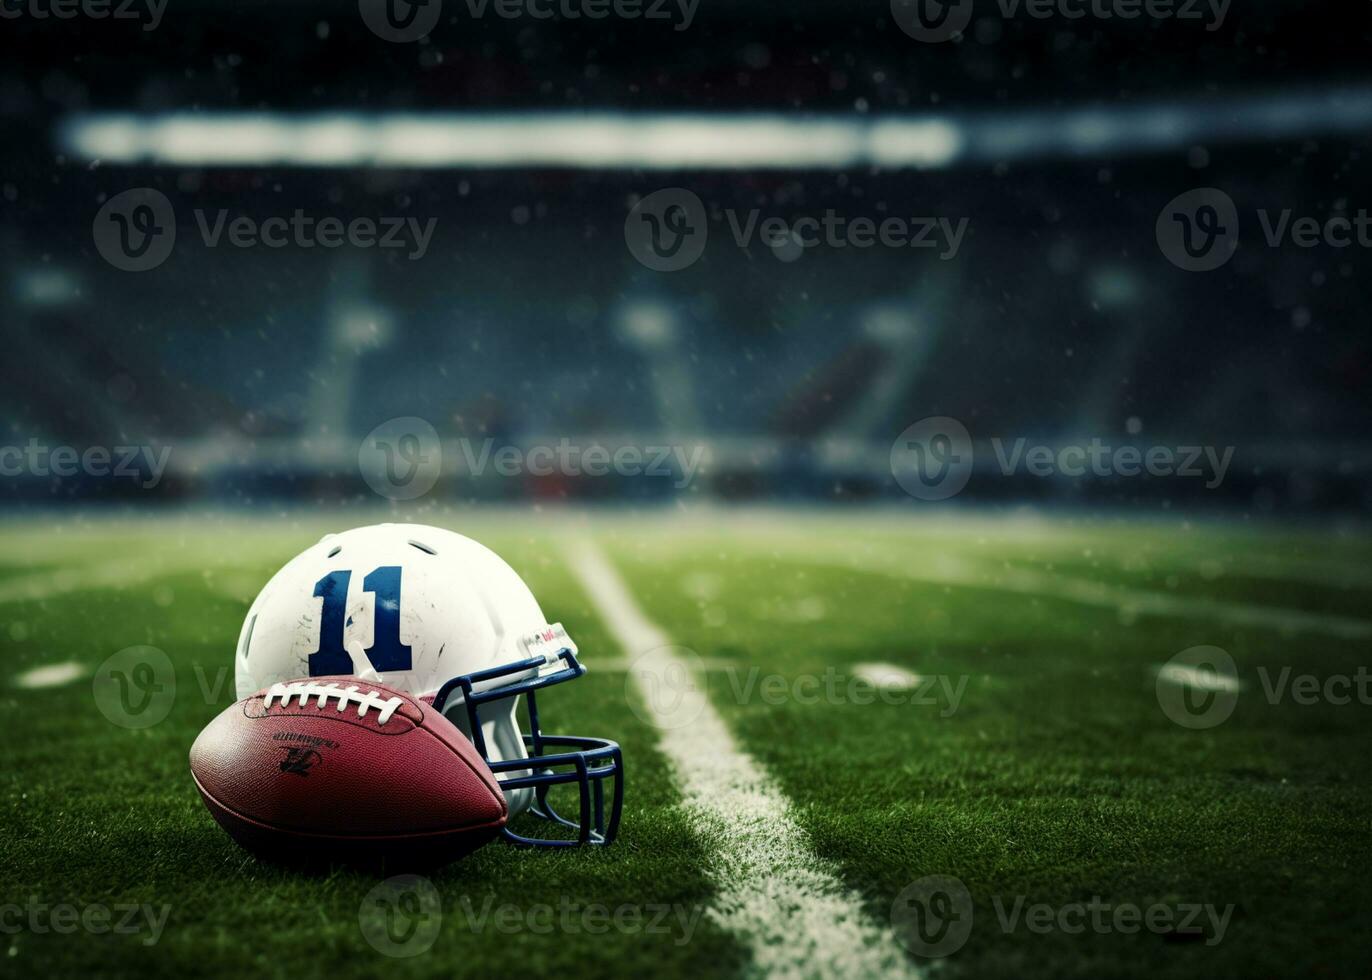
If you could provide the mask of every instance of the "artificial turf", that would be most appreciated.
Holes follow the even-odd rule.
[[[935,873],[961,879],[975,903],[971,936],[938,966],[944,976],[1366,976],[1372,966],[1368,864],[1372,811],[1367,764],[1370,704],[1269,704],[1262,685],[1284,667],[1323,679],[1367,664],[1368,641],[1307,628],[1274,630],[1196,615],[1148,615],[997,587],[997,570],[1016,569],[1161,594],[1360,618],[1369,607],[1368,548],[1356,533],[1172,521],[933,519],[899,514],[747,513],[591,519],[592,528],[648,615],[678,643],[699,655],[712,701],[741,743],[781,784],[817,852],[833,864],[883,927],[905,886]],[[582,517],[421,516],[476,536],[506,556],[577,639],[591,673],[544,701],[547,728],[617,738],[625,748],[628,788],[621,840],[611,849],[545,853],[492,845],[458,864],[425,872],[439,898],[435,938],[422,954],[398,959],[380,953],[363,928],[380,877],[348,869],[312,875],[263,863],[234,845],[209,818],[189,778],[185,755],[197,731],[233,697],[232,650],[246,605],[270,572],[328,528],[318,518],[173,516],[164,519],[12,522],[0,528],[0,638],[11,678],[35,667],[76,661],[83,676],[57,688],[0,687],[0,716],[6,725],[0,864],[0,970],[10,975],[396,975],[739,976],[748,974],[748,945],[713,922],[706,855],[730,844],[701,835],[680,809],[672,772],[634,701],[633,651],[620,651],[568,568],[559,542]],[[1211,729],[1176,726],[1158,706],[1155,669],[1179,651],[1205,643],[1230,652],[1244,686],[1231,718]],[[176,692],[165,721],[137,730],[110,724],[93,697],[92,674],[111,653],[136,644],[164,650],[174,666]],[[1233,908],[1220,936],[1203,917],[1200,932],[1038,929],[1000,922],[1013,906],[1092,903]],[[124,935],[33,926],[31,906],[147,906],[166,923]],[[938,683],[896,704],[851,697],[857,664],[890,662]],[[939,582],[938,561],[962,562],[960,575]],[[378,518],[350,514],[338,527]]]

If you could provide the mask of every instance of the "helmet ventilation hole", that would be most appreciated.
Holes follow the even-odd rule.
[[[411,539],[408,543],[417,549],[429,555],[436,555],[436,551],[432,548],[420,542]]]
[[[336,546],[327,556],[328,558],[332,558],[338,555],[341,551],[341,546]]]

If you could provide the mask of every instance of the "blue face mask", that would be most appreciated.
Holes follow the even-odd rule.
[[[501,834],[512,843],[535,846],[558,847],[611,844],[616,836],[623,803],[623,764],[620,746],[611,740],[542,733],[536,698],[537,691],[581,677],[586,671],[571,648],[563,648],[552,661],[542,656],[455,677],[439,688],[432,705],[442,713],[452,697],[460,697],[466,714],[464,729],[506,793],[528,789],[534,792],[527,812],[563,829],[564,837],[526,837],[506,827]],[[489,711],[495,702],[506,702],[521,695],[526,697],[529,731],[522,737],[526,758],[493,759],[483,729],[481,713],[484,705]],[[555,786],[575,786],[580,812],[574,820],[555,811],[548,797]],[[545,668],[551,661],[562,665],[551,673],[536,674],[505,684],[490,684],[501,678],[524,675]]]

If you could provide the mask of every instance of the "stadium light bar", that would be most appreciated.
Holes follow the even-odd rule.
[[[645,170],[774,169],[838,170],[861,166],[939,168],[962,162],[998,162],[1037,157],[1078,158],[1160,151],[1193,145],[1308,137],[1337,132],[1365,132],[1372,123],[1372,87],[1217,102],[1155,104],[1121,108],[1060,109],[950,116],[791,116],[782,114],[624,113],[545,112],[470,114],[395,114],[175,113],[161,115],[89,114],[60,122],[56,138],[63,150],[81,159],[113,164],[312,167],[641,169]]]
[[[872,123],[866,120],[842,118],[794,119],[779,115],[652,115],[549,113],[477,115],[413,114],[294,116],[279,114],[177,113],[140,119],[125,114],[81,116],[62,125],[58,140],[65,150],[81,158],[109,163],[193,166],[338,166],[507,168],[539,166],[585,168],[685,169],[758,168],[837,169],[874,162],[905,166],[944,166],[956,156],[959,146],[957,130],[937,121]]]

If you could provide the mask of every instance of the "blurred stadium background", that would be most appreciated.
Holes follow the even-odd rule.
[[[185,774],[187,746],[233,696],[232,647],[254,595],[291,554],[344,525],[396,519],[460,528],[505,556],[585,650],[591,673],[546,712],[549,725],[619,739],[631,776],[621,845],[540,860],[503,846],[431,875],[449,919],[430,956],[386,960],[387,977],[533,975],[1174,977],[1369,976],[1367,751],[1368,511],[1372,504],[1370,243],[1265,243],[1257,214],[1356,221],[1368,216],[1372,4],[1177,0],[1191,17],[1038,14],[1040,0],[976,0],[962,39],[921,43],[901,29],[914,0],[706,0],[658,5],[669,19],[503,17],[479,0],[166,0],[0,0],[0,637],[9,667],[0,712],[12,740],[1,785],[0,960],[39,976],[376,975],[375,876],[338,872],[323,882],[257,863],[217,830]],[[1224,479],[1002,473],[996,452],[1024,445],[1234,448]],[[815,218],[830,211],[850,221],[931,216],[967,225],[958,250],[734,244],[737,217]],[[401,218],[434,228],[426,249],[207,246],[197,222]],[[470,453],[659,446],[705,461],[695,479],[471,471]],[[461,909],[533,905],[549,895],[590,908],[671,906],[705,915],[692,942],[643,931],[508,929]],[[937,504],[912,497],[893,464],[914,423],[954,418],[975,442],[975,467],[962,492]],[[1240,216],[1233,259],[1211,273],[1184,271],[1157,232],[1179,196],[1208,187],[1227,194]],[[708,215],[704,253],[680,272],[650,269],[626,235],[635,206],[669,188],[697,195]],[[177,238],[165,259],[138,273],[108,258],[103,209],[145,187],[165,196]],[[960,960],[926,974],[910,887],[951,874],[968,897]],[[32,905],[165,907],[166,935],[78,935],[11,924]],[[1003,899],[1066,910],[1088,898],[1151,912],[1148,932],[996,927]],[[667,733],[661,703],[682,693],[643,653],[681,651],[678,675],[718,717]],[[410,466],[428,434],[443,443],[435,483],[377,485],[382,448]],[[1152,908],[1237,909],[1229,937],[1152,926]],[[139,449],[138,477],[51,472],[56,460]],[[423,40],[392,43],[366,26],[389,14],[438,19]],[[950,697],[872,704],[850,682]],[[819,678],[851,681],[818,703],[800,692]],[[1134,0],[1089,0],[1099,9],[1140,9]]]
[[[1252,1],[1229,9],[1223,23],[1015,16],[983,3],[961,41],[926,45],[899,30],[886,3],[701,3],[689,25],[665,20],[480,19],[450,0],[427,41],[391,44],[370,33],[354,5],[170,2],[159,22],[6,16],[1,64],[0,314],[7,345],[0,378],[4,445],[169,447],[167,475],[152,489],[132,480],[26,473],[0,481],[4,506],[375,501],[357,466],[359,441],[387,419],[422,416],[448,444],[432,501],[572,500],[906,502],[888,463],[893,439],[927,416],[959,418],[977,439],[979,468],[958,502],[1177,507],[1266,515],[1365,512],[1370,504],[1368,248],[1265,247],[1250,217],[1259,208],[1325,218],[1362,209],[1372,93],[1366,5]],[[1001,477],[985,439],[1236,447],[1233,466],[1218,489],[1196,480]],[[697,481],[471,475],[455,442],[491,438],[498,445],[670,445],[705,448],[709,462]],[[966,241],[951,260],[921,249],[735,247],[725,214],[759,207],[765,215],[936,216],[970,220]],[[250,216],[404,217],[437,224],[427,255],[412,262],[402,250],[204,247],[190,215],[194,209]],[[1211,185],[1227,191],[1249,223],[1235,261],[1213,274],[1188,273],[1167,262],[1154,235],[1158,211],[1181,192]],[[625,247],[624,220],[637,198],[669,186],[691,189],[711,211],[711,241],[700,261],[678,273],[650,271]],[[92,243],[92,221],[105,200],[137,186],[157,188],[176,204],[179,242],[167,262],[144,274],[112,268]],[[844,141],[878,123],[897,126],[881,154],[846,154]],[[310,160],[282,152],[281,143],[313,147]]]

